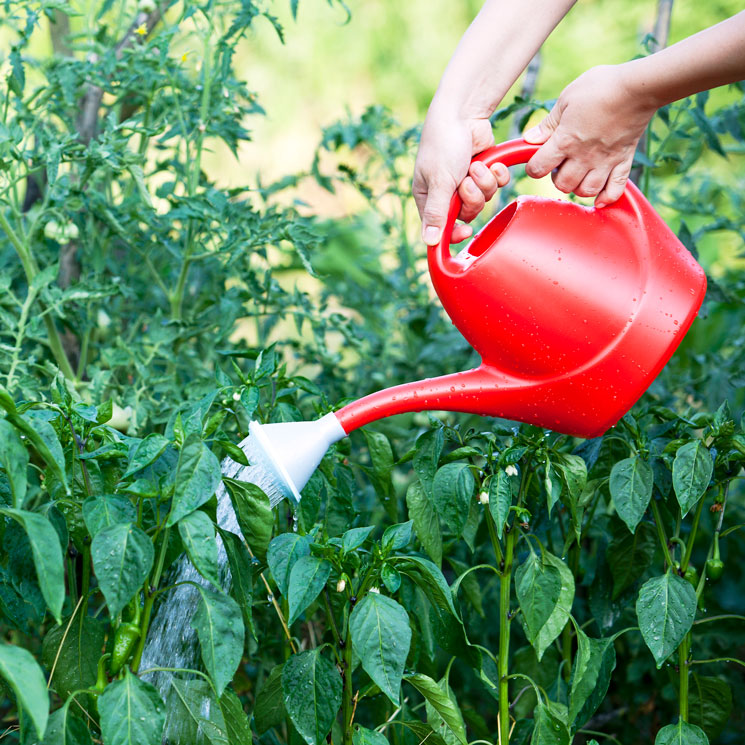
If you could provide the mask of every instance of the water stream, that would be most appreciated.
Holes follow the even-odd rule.
[[[164,602],[158,605],[151,622],[139,669],[144,671],[156,667],[191,669],[201,669],[200,656],[197,634],[190,622],[196,609],[199,595],[197,589],[192,584],[184,584],[169,591]],[[175,676],[168,672],[159,671],[142,676],[157,688],[170,713],[163,740],[173,743],[183,742],[186,738],[181,736],[183,727],[195,728],[194,721],[182,721],[180,707],[188,707],[191,711],[198,710],[202,721],[197,727],[200,741],[208,742],[205,733],[214,722],[215,714],[221,719],[219,712],[210,712],[210,697],[200,693],[194,684],[187,688],[179,683],[185,676]],[[271,478],[261,465],[243,466],[227,457],[221,464],[222,476],[256,484],[272,496],[272,507],[277,503]],[[217,522],[222,529],[242,535],[228,494],[222,481],[217,490]],[[188,581],[207,588],[211,585],[197,572],[185,552],[175,564],[166,580],[166,585]],[[217,534],[219,578],[222,587],[227,593],[231,584],[231,575],[223,542]],[[240,445],[246,452],[250,451],[246,438]]]

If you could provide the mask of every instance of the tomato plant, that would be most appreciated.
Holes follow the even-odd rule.
[[[309,418],[382,386],[466,368],[474,354],[430,299],[422,248],[413,236],[409,179],[418,130],[402,128],[378,105],[324,128],[310,170],[249,189],[224,188],[204,167],[203,154],[218,142],[236,152],[262,107],[237,71],[236,46],[260,22],[280,28],[267,3],[74,4],[7,2],[2,12],[13,41],[1,74],[3,108],[0,126],[0,349],[0,671],[7,739],[25,743],[219,743],[393,745],[628,743],[739,743],[745,720],[733,704],[745,691],[742,469],[745,458],[742,388],[744,293],[742,278],[719,267],[701,316],[675,357],[640,402],[606,435],[588,442],[512,422],[461,415],[402,415],[357,433],[333,447],[309,482],[299,505],[271,508],[238,446],[252,419],[277,422]],[[745,101],[736,85],[714,103],[705,95],[665,108],[655,119],[639,161],[649,197],[708,268],[716,237],[743,243],[742,185],[737,181],[745,139]],[[321,219],[280,197],[311,182],[325,189],[355,189],[363,206],[349,219]],[[525,101],[519,101],[493,117],[498,137]],[[51,29],[54,55],[36,59],[34,41]],[[287,276],[313,276],[313,291],[292,288]]]

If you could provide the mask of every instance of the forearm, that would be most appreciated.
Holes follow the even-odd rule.
[[[462,118],[486,118],[491,114],[547,37],[577,0],[487,0],[479,13],[462,38],[443,75],[430,108],[452,113]]]
[[[745,79],[745,10],[733,17],[645,58],[637,59],[621,65],[630,95],[647,103],[655,109],[675,101],[708,89]]]

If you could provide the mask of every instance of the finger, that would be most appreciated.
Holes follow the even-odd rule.
[[[442,183],[433,180],[429,184],[421,214],[422,218],[422,239],[428,245],[436,245],[440,240],[446,222],[449,205],[452,194],[451,189]]]
[[[510,180],[510,173],[508,168],[502,163],[498,163],[491,167],[491,170],[494,174],[499,188],[502,188],[508,184]]]
[[[629,176],[631,167],[631,159],[615,166],[611,171],[604,187],[595,200],[595,206],[599,208],[612,204],[620,198],[624,191],[625,186]]]
[[[608,180],[609,172],[604,170],[591,169],[585,176],[579,185],[574,189],[574,193],[578,196],[583,197],[593,197],[599,194]]]
[[[559,147],[556,137],[552,137],[533,155],[526,165],[526,174],[532,178],[541,178],[549,174],[563,162],[564,156]]]
[[[474,161],[469,168],[469,174],[473,181],[483,194],[486,201],[490,200],[494,195],[498,188],[498,183],[496,175],[480,161]]]
[[[581,165],[574,159],[568,159],[562,163],[556,171],[552,175],[552,179],[556,188],[565,193],[575,192],[588,173],[586,167]]]
[[[532,144],[543,144],[549,139],[558,126],[560,119],[560,114],[557,103],[545,118],[537,125],[525,131],[523,137],[526,141]]]
[[[459,243],[469,237],[473,234],[473,230],[471,226],[462,224],[455,224],[450,240],[451,244]]]
[[[468,223],[475,218],[481,211],[484,207],[486,201],[483,193],[478,187],[470,176],[467,176],[458,188],[458,193],[462,201],[462,206],[458,218]]]

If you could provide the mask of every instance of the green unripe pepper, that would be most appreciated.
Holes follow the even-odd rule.
[[[698,572],[694,566],[689,565],[685,573],[684,577],[694,588],[697,588],[699,581],[699,576]]]
[[[719,546],[719,534],[718,531],[715,535],[713,556],[706,563],[706,572],[707,576],[711,582],[717,582],[723,575],[725,566],[720,557]]]
[[[116,675],[131,657],[141,633],[139,624],[141,611],[138,592],[127,607],[128,614],[131,620],[122,622],[117,629],[114,638],[109,668],[111,675]]]
[[[91,693],[96,700],[100,694],[102,694],[108,683],[108,678],[106,672],[106,660],[111,657],[111,653],[104,653],[99,659],[97,667],[97,678],[96,683]]]
[[[135,645],[140,635],[140,629],[138,625],[133,623],[122,623],[117,630],[115,636],[110,665],[110,673],[115,676],[129,659],[134,650]]]
[[[723,561],[720,559],[711,558],[706,563],[706,567],[707,577],[713,582],[717,582],[721,577],[723,575],[725,566]]]

